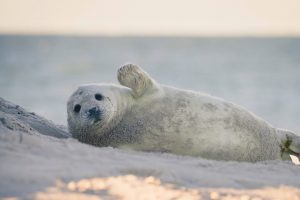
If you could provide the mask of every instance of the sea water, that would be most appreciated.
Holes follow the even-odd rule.
[[[277,127],[289,129],[300,134],[300,38],[214,38],[156,37],[82,37],[60,36],[17,36],[1,35],[0,40],[0,96],[24,107],[29,110],[37,113],[59,124],[67,124],[66,101],[79,84],[98,82],[108,82],[117,83],[116,72],[117,68],[125,63],[134,63],[140,65],[154,78],[160,83],[170,85],[181,88],[199,91],[214,95],[243,106]]]

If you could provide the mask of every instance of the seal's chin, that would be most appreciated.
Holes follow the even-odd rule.
[[[88,128],[89,130],[89,128],[91,129],[95,129],[93,128],[99,129],[102,125],[103,127],[104,121],[102,118],[98,118],[98,117],[96,118],[90,118],[86,119],[84,125],[82,125]]]

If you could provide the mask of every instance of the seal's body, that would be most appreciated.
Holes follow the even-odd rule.
[[[300,141],[299,137],[290,132],[274,128],[266,122],[245,109],[236,105],[208,95],[161,85],[155,82],[149,75],[136,65],[125,65],[118,70],[118,80],[123,86],[100,84],[82,85],[70,98],[68,104],[68,122],[70,131],[74,137],[83,142],[99,146],[109,146],[137,150],[167,152],[183,155],[197,156],[210,159],[222,160],[255,161],[277,159],[286,159],[288,154],[300,155]]]

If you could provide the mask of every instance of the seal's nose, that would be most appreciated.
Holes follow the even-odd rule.
[[[98,108],[94,107],[90,109],[89,108],[88,113],[89,117],[92,117],[98,120],[100,120],[101,112]]]

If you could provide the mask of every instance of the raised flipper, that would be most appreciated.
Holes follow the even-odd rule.
[[[290,156],[288,155],[293,155],[297,157],[300,161],[300,136],[297,135],[287,130],[279,129],[277,129],[277,132],[281,142],[281,150],[282,154],[281,155],[283,160],[290,160]]]
[[[144,71],[138,66],[133,64],[128,64],[123,66],[118,69],[118,79],[120,84],[124,86],[128,87],[132,89],[133,95],[136,99],[137,98],[143,95],[146,91],[154,88],[158,86],[157,85],[153,79]]]

